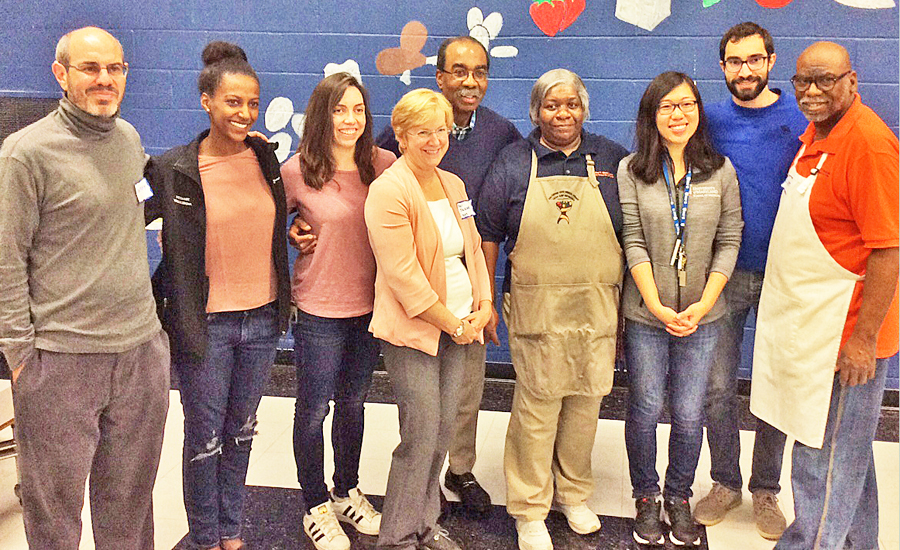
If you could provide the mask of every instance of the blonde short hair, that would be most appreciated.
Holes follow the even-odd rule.
[[[417,126],[421,126],[430,119],[436,113],[443,113],[448,129],[452,128],[453,118],[453,111],[450,103],[442,94],[428,89],[421,88],[410,91],[403,95],[393,109],[391,117],[391,125],[397,137]]]

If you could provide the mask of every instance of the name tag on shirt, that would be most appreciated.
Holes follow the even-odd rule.
[[[141,180],[134,184],[135,192],[138,203],[142,203],[153,196],[152,190],[146,178],[142,178]]]
[[[475,216],[475,212],[471,200],[465,200],[463,201],[459,201],[457,204],[458,211],[461,219],[471,218]]]

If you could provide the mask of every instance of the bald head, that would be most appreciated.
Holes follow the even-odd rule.
[[[833,42],[817,42],[805,49],[797,59],[797,74],[792,78],[799,107],[808,120],[814,123],[816,131],[815,139],[824,139],[852,105],[857,91],[857,75],[852,69],[850,58],[845,48]]]
[[[97,27],[86,27],[74,30],[61,37],[57,44],[55,55],[55,60],[64,66],[69,65],[71,58],[71,51],[72,47],[81,48],[85,46],[106,48],[113,47],[117,49],[121,57],[124,57],[124,52],[120,42],[112,35],[106,31]]]

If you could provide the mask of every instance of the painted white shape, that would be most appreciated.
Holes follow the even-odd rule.
[[[426,64],[435,65],[436,67],[437,63],[437,57],[436,55],[434,56],[430,56],[426,57]]]
[[[839,3],[851,7],[865,9],[881,9],[892,8],[897,4],[892,0],[834,0]]]
[[[294,114],[291,120],[291,125],[294,131],[298,137],[302,137],[305,121],[305,114],[299,113],[298,114]]]
[[[399,80],[408,86],[411,84],[411,71],[409,70],[405,70],[399,78]]]
[[[287,125],[294,113],[293,103],[289,98],[283,97],[275,97],[269,104],[265,112],[265,126],[268,131],[273,132],[280,130]]]
[[[490,49],[490,56],[497,58],[508,58],[517,56],[518,52],[517,48],[513,46],[497,46]]]
[[[160,217],[155,219],[148,224],[145,229],[149,231],[161,231],[163,223],[163,218]]]
[[[617,0],[615,14],[616,18],[633,25],[648,31],[652,31],[656,26],[670,15],[671,11],[671,0]]]
[[[487,50],[489,47],[489,40],[490,38],[488,29],[480,25],[475,27],[470,30],[470,36],[479,41]]]
[[[503,21],[502,15],[498,12],[493,12],[484,19],[482,24],[488,31],[489,35],[492,39],[497,37],[502,27]]]
[[[341,72],[345,72],[350,74],[356,78],[362,84],[362,80],[359,65],[355,60],[349,59],[340,64],[332,63],[327,64],[324,69],[324,77]]]
[[[467,28],[471,31],[476,25],[481,25],[484,19],[482,11],[477,7],[472,7],[467,13]]]
[[[285,132],[279,132],[271,137],[269,141],[278,144],[278,146],[275,152],[279,162],[283,162],[290,156],[293,139],[292,139],[291,135]]]

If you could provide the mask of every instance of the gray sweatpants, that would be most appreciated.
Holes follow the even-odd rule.
[[[78,550],[85,483],[90,473],[89,492],[94,539],[97,550],[119,549],[142,550],[153,548],[152,492],[160,456],[168,404],[169,374],[169,349],[167,335],[161,331],[149,341],[133,349],[119,353],[75,354],[38,350],[19,375],[14,387],[14,400],[25,529],[29,548],[44,550]]]

